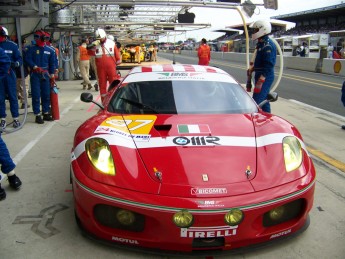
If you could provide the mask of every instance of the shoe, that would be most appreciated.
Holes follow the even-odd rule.
[[[90,84],[88,84],[88,86],[87,90],[91,90],[92,89],[92,85]]]
[[[43,124],[44,122],[44,120],[43,120],[41,115],[37,115],[35,119],[35,123],[39,124]]]
[[[8,175],[8,179],[10,187],[16,190],[17,190],[21,187],[22,183],[20,179],[14,174],[15,175],[9,176]]]
[[[341,127],[344,131],[345,129],[345,125],[342,125]]]
[[[20,110],[21,109],[25,109],[25,103],[22,103]],[[27,104],[27,108],[30,108],[30,106],[31,105]]]
[[[86,88],[86,85],[83,85],[83,90],[87,89]]]
[[[97,82],[94,86],[95,90],[98,91],[99,89]]]
[[[13,127],[16,128],[20,127],[21,124],[18,119],[14,119],[13,123]]]
[[[47,113],[45,114],[43,114],[43,120],[48,121],[53,121],[54,120],[51,115],[52,114]]]
[[[5,190],[1,187],[1,183],[0,185],[0,201],[5,199],[6,198],[6,194]]]
[[[0,127],[3,131],[5,129],[7,124],[6,125],[6,120],[2,119],[1,118]]]

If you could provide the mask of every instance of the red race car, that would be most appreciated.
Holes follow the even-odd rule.
[[[277,116],[263,112],[238,82],[226,72],[216,67],[177,64],[135,67],[120,81],[114,82],[99,112],[81,125],[76,132],[71,157],[71,172],[76,216],[79,226],[92,237],[133,248],[166,253],[192,254],[203,252],[209,254],[220,251],[235,251],[244,247],[250,247],[291,236],[306,229],[309,225],[309,213],[313,204],[315,181],[315,169],[299,131],[287,121]],[[95,103],[91,93],[82,93],[81,100]],[[279,97],[271,92],[267,101],[275,101]]]

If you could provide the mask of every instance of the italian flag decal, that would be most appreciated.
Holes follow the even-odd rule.
[[[187,133],[191,134],[196,133],[210,133],[210,130],[208,125],[206,124],[201,124],[199,125],[193,124],[191,125],[178,125],[178,132],[181,133]]]

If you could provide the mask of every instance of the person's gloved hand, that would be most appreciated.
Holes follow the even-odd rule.
[[[50,81],[50,85],[51,87],[55,86],[55,78],[54,73],[52,76],[51,74]]]
[[[14,68],[18,68],[20,65],[21,64],[17,61],[15,62],[11,62],[11,67]]]
[[[265,81],[265,77],[261,76],[260,77],[257,81],[255,85],[254,92],[255,93],[260,93],[263,85]]]
[[[101,45],[99,44],[101,43],[100,40],[95,40],[97,41],[93,41],[92,44],[95,46]]]
[[[254,71],[254,67],[253,64],[254,66],[253,62],[250,62],[250,65],[248,69],[247,70],[247,76],[251,76],[253,71]]]
[[[252,86],[251,80],[249,80],[251,79],[247,80],[246,89],[247,92],[251,92]]]
[[[33,68],[33,72],[38,73],[42,73],[45,71],[41,68],[36,66],[36,67]]]

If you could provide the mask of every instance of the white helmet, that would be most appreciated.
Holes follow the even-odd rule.
[[[103,29],[99,28],[95,31],[95,35],[96,39],[105,39],[107,35],[106,34],[106,33]]]
[[[3,36],[8,36],[8,31],[5,27],[1,27],[0,25],[0,35]]]
[[[114,36],[112,35],[107,35],[107,38],[110,40],[114,41]]]
[[[254,31],[256,32],[252,34],[252,40],[255,40],[263,36],[271,33],[272,27],[270,22],[266,20],[258,20],[250,25],[249,27],[252,28],[257,29]]]

